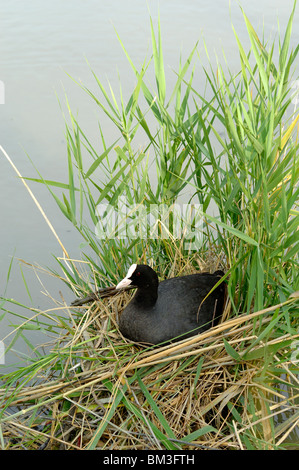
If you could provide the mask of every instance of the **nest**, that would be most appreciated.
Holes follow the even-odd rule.
[[[266,344],[258,340],[255,331],[257,321],[265,326],[271,321],[270,312],[279,306],[224,321],[217,326],[199,335],[162,347],[147,347],[135,344],[122,337],[117,327],[117,315],[130,299],[131,293],[125,292],[114,297],[95,301],[89,306],[68,309],[72,324],[46,357],[38,361],[32,374],[26,375],[35,381],[26,387],[26,381],[8,386],[6,390],[1,390],[2,401],[8,401],[10,406],[1,417],[2,440],[6,449],[68,449],[149,450],[240,449],[253,447],[272,448],[284,441],[294,426],[295,417],[285,426],[279,426],[273,431],[271,418],[295,406],[290,396],[286,399],[279,391],[270,393],[269,385],[275,378],[271,373],[265,374],[264,370],[265,354],[275,349],[280,369],[288,377],[292,375],[284,358],[281,342],[281,338],[269,340]],[[228,303],[223,318],[227,317]]]

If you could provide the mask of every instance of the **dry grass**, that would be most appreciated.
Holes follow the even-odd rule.
[[[244,316],[233,318],[200,335],[160,348],[141,347],[122,338],[117,328],[117,315],[132,294],[124,293],[112,298],[107,298],[80,309],[66,307],[72,327],[66,329],[47,357],[48,361],[37,361],[34,368],[26,373],[19,383],[13,383],[0,391],[2,400],[8,409],[3,413],[0,426],[2,448],[9,449],[78,449],[97,448],[113,450],[120,449],[212,449],[275,448],[283,443],[296,424],[298,412],[296,387],[291,387],[287,399],[280,390],[282,373],[286,382],[292,378],[295,386],[299,382],[291,372],[284,351],[295,338],[289,336],[258,339],[257,323],[265,330],[273,318],[270,314],[297,299],[293,298],[283,304]],[[273,417],[278,417],[288,410],[292,412],[287,424],[274,426]],[[29,378],[35,382],[26,387],[25,381]],[[225,319],[230,308],[227,303]]]
[[[81,308],[70,307],[62,302],[53,311],[41,312],[34,310],[36,321],[52,319],[59,334],[49,352],[3,378],[4,385],[0,390],[0,448],[5,449],[87,449],[268,449],[287,448],[287,439],[298,423],[298,357],[294,354],[298,336],[297,297],[289,297],[298,287],[297,211],[298,189],[298,116],[293,108],[293,70],[299,49],[290,50],[291,33],[296,1],[284,35],[279,39],[277,62],[273,53],[277,44],[270,42],[265,46],[243,12],[251,46],[249,51],[245,50],[234,29],[240,55],[239,73],[225,72],[221,66],[205,71],[209,101],[192,87],[193,75],[186,81],[196,46],[180,68],[173,91],[166,84],[159,22],[157,40],[151,20],[154,72],[158,89],[149,90],[145,74],[149,63],[138,72],[121,41],[121,45],[135,73],[137,82],[127,103],[115,101],[115,92],[105,87],[94,72],[100,95],[95,95],[83,86],[87,94],[108,117],[120,133],[118,144],[106,141],[101,131],[104,153],[95,153],[96,146],[82,128],[68,105],[70,123],[66,122],[68,178],[64,183],[40,178],[28,178],[48,188],[63,214],[79,231],[93,254],[82,253],[91,265],[92,274],[87,281],[80,276],[55,230],[24,179],[22,180],[63,251],[65,258],[60,264],[67,285],[79,293],[88,290],[89,283],[100,286],[113,282],[123,274],[124,264],[152,259],[161,277],[187,274],[194,266],[194,259],[189,260],[180,241],[172,245],[171,239],[140,240],[135,236],[129,243],[115,235],[114,228],[105,241],[97,239],[94,228],[98,221],[94,209],[101,201],[109,202],[115,210],[118,196],[127,195],[129,206],[137,208],[145,201],[174,204],[190,182],[193,199],[205,207],[204,244],[198,248],[205,261],[197,259],[200,270],[215,270],[224,263],[229,273],[228,291],[233,307],[228,304],[221,324],[208,332],[163,348],[143,348],[122,339],[117,327],[117,314],[130,297],[128,293]],[[145,148],[137,152],[134,142],[137,129],[144,130],[148,138]],[[148,170],[148,155],[153,150],[157,173],[153,186]],[[210,201],[215,202],[220,216],[209,215]],[[2,147],[1,151],[21,178],[20,173]],[[199,104],[194,115],[189,106],[190,100]],[[213,247],[213,257],[205,256],[206,246]],[[186,168],[194,173],[194,181],[187,178]],[[92,227],[84,227],[82,220],[92,220]],[[126,223],[130,227],[135,218],[127,216]],[[109,226],[110,211],[102,220]],[[214,137],[220,145],[219,152],[214,149]],[[61,199],[55,194],[54,189],[62,190]],[[154,117],[154,127],[150,123],[150,112]],[[36,327],[26,316],[24,322]],[[174,107],[174,116],[168,114]],[[83,147],[89,155],[85,158]]]

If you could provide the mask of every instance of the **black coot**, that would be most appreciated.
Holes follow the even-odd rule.
[[[156,344],[167,342],[176,338],[181,339],[189,337],[206,330],[218,323],[223,311],[225,296],[225,286],[223,282],[204,300],[206,296],[223,275],[223,271],[217,271],[213,274],[205,273],[199,273],[168,279],[159,283],[157,273],[150,266],[133,264],[125,277],[115,288],[120,289],[130,286],[135,286],[137,291],[131,302],[127,305],[120,316],[119,327],[123,335],[128,339],[138,342]]]

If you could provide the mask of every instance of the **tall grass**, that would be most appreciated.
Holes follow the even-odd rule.
[[[151,262],[161,277],[189,272],[197,268],[222,265],[226,270],[229,301],[222,320],[228,320],[213,331],[159,351],[140,351],[119,338],[112,299],[81,310],[67,309],[69,321],[59,313],[52,316],[63,333],[51,353],[6,376],[6,386],[1,395],[4,406],[2,417],[3,426],[13,420],[16,430],[23,426],[29,441],[36,436],[31,426],[40,419],[39,412],[51,417],[52,422],[41,434],[41,443],[50,434],[53,446],[60,442],[71,448],[85,446],[77,437],[81,433],[88,442],[87,447],[150,448],[178,449],[203,446],[221,448],[279,448],[294,427],[298,416],[296,401],[298,394],[294,348],[298,334],[298,297],[292,293],[299,289],[298,268],[298,114],[294,106],[294,69],[299,47],[289,50],[296,1],[284,35],[278,42],[263,44],[243,11],[251,46],[246,52],[234,29],[240,56],[240,72],[235,74],[222,66],[203,68],[206,80],[206,95],[195,89],[193,81],[197,49],[196,45],[185,62],[180,64],[173,89],[168,91],[163,55],[160,22],[156,32],[151,21],[152,56],[139,70],[135,67],[121,39],[120,44],[136,77],[134,89],[126,102],[120,89],[119,96],[92,71],[96,85],[95,91],[80,85],[86,94],[108,118],[119,134],[114,142],[107,142],[99,124],[102,152],[98,151],[74,115],[68,102],[66,123],[68,182],[49,181],[41,176],[26,179],[44,184],[52,194],[62,212],[79,231],[86,245],[82,264],[70,259],[66,250],[64,259],[56,258],[62,270],[61,280],[78,295],[120,280],[132,262]],[[202,244],[194,251],[185,248],[184,237],[176,238],[173,232],[174,204],[186,195],[203,219]],[[140,237],[140,209],[148,215],[153,205],[166,208],[171,217],[167,228],[161,214],[157,221],[157,237]],[[281,409],[274,399],[282,399],[282,389],[291,379],[290,393],[284,404],[292,413],[285,426],[275,421]],[[82,419],[81,431],[75,430],[76,440],[66,439],[64,424],[70,409]],[[25,424],[18,421],[23,412],[6,415],[7,406],[23,403],[32,414]],[[26,389],[26,383],[42,375],[47,384]],[[98,239],[95,228],[100,224],[107,229],[105,239]],[[155,88],[148,86],[147,75],[154,68]],[[118,214],[120,225],[111,227],[112,212]],[[131,236],[122,236],[122,221],[129,227]],[[128,293],[118,300],[119,310],[128,299]],[[119,206],[120,199],[126,205],[125,220]],[[140,149],[140,136],[147,142]],[[99,204],[105,204],[104,211],[98,212]],[[90,273],[82,275],[81,265]],[[59,312],[67,307],[59,304]],[[116,435],[118,444],[111,444]],[[0,442],[5,445],[0,431]]]
[[[203,241],[203,249],[212,244],[225,256],[225,262],[230,271],[229,289],[235,312],[261,308],[286,299],[296,287],[298,240],[298,212],[296,206],[298,198],[298,133],[298,115],[294,107],[293,71],[299,48],[290,51],[290,41],[295,4],[285,34],[279,42],[277,52],[274,43],[264,47],[243,11],[244,18],[252,48],[246,53],[235,31],[240,56],[240,72],[234,75],[219,64],[216,70],[205,70],[209,100],[192,87],[193,72],[186,78],[196,53],[196,46],[184,64],[180,65],[173,90],[167,91],[159,23],[157,39],[151,22],[153,57],[137,71],[120,39],[120,43],[136,76],[136,85],[126,103],[121,92],[119,103],[112,89],[107,90],[97,75],[93,72],[99,92],[82,87],[87,94],[108,117],[119,133],[119,139],[108,144],[99,128],[104,150],[100,155],[68,106],[69,118],[66,127],[68,166],[68,183],[42,180],[37,180],[47,185],[63,214],[75,225],[96,256],[87,258],[98,271],[114,281],[122,275],[130,263],[142,257],[153,258],[158,266],[167,264],[171,253],[167,239],[141,239],[137,236],[130,239],[117,236],[117,232],[108,232],[105,241],[97,239],[94,228],[100,223],[109,227],[110,210],[100,216],[96,210],[100,203],[106,203],[117,212],[120,196],[128,206],[126,224],[134,219],[141,205],[149,209],[150,204],[174,204],[187,190],[191,201],[200,203],[205,221]],[[157,89],[151,90],[146,82],[146,73],[153,63]],[[142,149],[134,145],[134,140],[141,130],[148,140]],[[63,197],[59,198],[51,188],[63,189]],[[210,210],[212,201],[217,206],[216,217]]]

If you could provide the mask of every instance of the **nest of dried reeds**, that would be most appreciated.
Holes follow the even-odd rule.
[[[280,306],[225,321],[207,332],[164,347],[154,348],[133,344],[122,337],[117,327],[117,316],[132,294],[125,292],[116,297],[103,299],[85,307],[68,309],[72,324],[44,360],[37,362],[30,378],[36,382],[26,387],[25,382],[12,385],[1,391],[1,397],[9,403],[9,408],[2,417],[1,438],[5,448],[56,449],[159,449],[217,449],[274,448],[286,438],[296,424],[296,412],[286,425],[279,425],[273,430],[272,419],[289,409],[295,410],[295,392],[286,399],[278,389],[269,388],[276,379],[274,367],[287,377],[292,376],[282,348],[294,338],[285,337],[265,341],[256,336],[256,323],[262,324],[265,328],[271,321],[271,311],[278,310]],[[277,355],[272,368],[264,368],[265,360]]]

